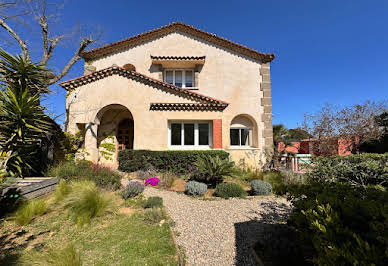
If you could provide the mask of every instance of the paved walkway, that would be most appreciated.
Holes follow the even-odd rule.
[[[176,223],[174,229],[177,233],[177,243],[184,248],[186,256],[186,260],[189,265],[256,265],[251,255],[249,250],[255,243],[263,231],[265,226],[275,222],[284,221],[286,216],[290,210],[290,205],[284,198],[270,197],[257,197],[250,199],[240,199],[218,200],[213,201],[196,199],[174,192],[158,190],[154,188],[147,187],[144,193],[147,196],[159,196],[163,198],[164,204],[169,215]]]

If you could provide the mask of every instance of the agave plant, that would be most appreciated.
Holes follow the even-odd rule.
[[[32,169],[31,162],[40,160],[35,157],[37,149],[43,137],[48,133],[52,126],[52,121],[44,112],[45,108],[40,105],[40,98],[41,94],[47,91],[44,84],[49,71],[43,67],[33,63],[19,56],[15,57],[0,49],[0,150],[9,155],[6,170],[11,173],[18,176],[30,173]]]
[[[197,166],[198,172],[194,177],[195,180],[213,185],[215,185],[222,182],[224,178],[232,175],[234,171],[234,163],[228,159],[221,159],[217,156],[214,157],[210,156],[205,156],[199,158],[195,164]]]

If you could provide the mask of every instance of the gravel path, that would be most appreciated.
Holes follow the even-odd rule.
[[[159,196],[163,198],[164,204],[169,215],[176,223],[174,229],[177,233],[177,243],[184,248],[188,265],[256,265],[248,249],[253,246],[266,226],[280,221],[284,221],[290,210],[290,205],[284,198],[268,197],[257,197],[250,199],[236,199],[209,201],[199,200],[174,192],[158,190],[154,188],[147,187],[144,193],[147,196]]]

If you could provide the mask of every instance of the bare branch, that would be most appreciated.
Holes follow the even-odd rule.
[[[4,20],[0,18],[0,26],[2,27],[9,32],[14,39],[18,42],[23,54],[23,56],[27,58],[27,59],[31,59],[30,58],[27,45],[26,44],[19,36]]]
[[[81,59],[81,54],[86,48],[89,44],[93,43],[93,40],[88,38],[86,38],[82,40],[80,46],[73,57],[68,62],[59,74],[54,78],[49,81],[49,85],[55,83],[61,79],[67,74],[70,69],[77,61]]]

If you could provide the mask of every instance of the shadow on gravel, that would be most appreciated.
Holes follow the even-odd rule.
[[[240,223],[235,223],[235,236],[236,250],[235,265],[259,265],[252,254],[252,247],[265,265],[307,265],[302,256],[297,241],[296,233],[288,226],[284,223],[289,215],[290,209],[288,205],[275,202],[260,203],[260,211],[252,210],[259,218]]]

